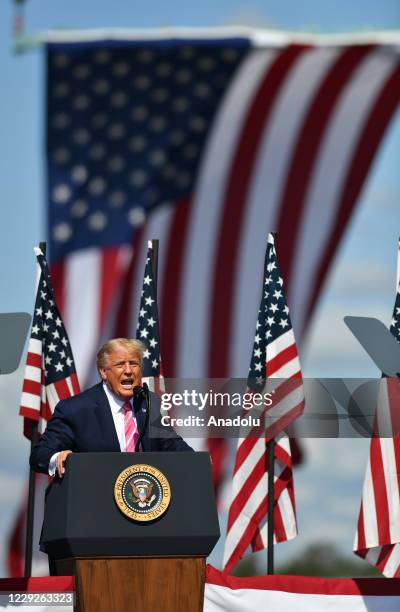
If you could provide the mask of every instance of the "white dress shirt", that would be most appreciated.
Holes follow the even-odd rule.
[[[126,452],[125,427],[125,413],[123,406],[127,400],[122,400],[115,395],[108,387],[103,380],[103,388],[107,397],[110,407],[119,443],[121,452]],[[49,464],[48,472],[50,476],[54,476],[56,469],[55,461],[60,452],[56,452],[51,458]],[[132,411],[134,421],[135,419],[135,415]],[[130,401],[131,406],[132,408],[132,401]]]

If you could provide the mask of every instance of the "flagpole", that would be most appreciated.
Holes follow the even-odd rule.
[[[32,571],[33,536],[34,528],[34,515],[35,493],[35,471],[30,467],[29,476],[28,498],[27,513],[26,530],[25,553],[25,558],[24,577],[27,578],[31,577]],[[32,419],[31,424],[31,452],[38,440],[38,421]],[[40,242],[39,247],[45,257],[46,254],[46,242]]]
[[[159,244],[159,240],[157,239],[153,239],[152,241],[151,239],[152,247],[152,265],[154,282],[156,295],[156,299],[157,299],[157,295],[158,275],[158,258]]]
[[[267,443],[267,455],[266,459],[267,463],[268,479],[268,508],[267,512],[268,530],[267,563],[267,574],[270,575],[274,574],[274,499],[274,450],[275,442],[273,438]]]

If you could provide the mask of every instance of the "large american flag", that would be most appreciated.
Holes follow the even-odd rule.
[[[126,336],[135,330],[148,238],[160,239],[158,293],[165,374],[177,376],[243,376],[252,341],[249,311],[257,302],[257,281],[262,272],[265,235],[270,231],[279,231],[281,265],[296,331],[301,332],[310,316],[332,258],[387,125],[400,100],[399,55],[389,36],[346,40],[320,37],[294,40],[284,34],[229,30],[117,33],[56,33],[48,37],[47,145],[50,251],[57,297],[69,331],[81,380],[86,381],[108,316]],[[120,290],[124,295],[123,307],[115,313],[114,302]]]
[[[165,376],[181,377],[243,377],[252,343],[251,312],[258,300],[257,278],[262,274],[265,235],[271,231],[279,231],[282,273],[298,339],[308,322],[332,260],[386,128],[400,99],[399,56],[396,34],[345,37],[292,37],[276,32],[230,29],[175,31],[60,32],[47,35],[47,151],[50,254],[57,299],[69,331],[80,379],[86,385],[92,376],[95,352],[105,336],[134,336],[148,239],[159,238],[158,304]],[[217,482],[225,465],[225,444],[212,441]]]
[[[20,415],[24,417],[24,433],[30,438],[31,421],[37,421],[43,425],[49,420],[58,401],[74,395],[80,391],[78,379],[75,368],[72,352],[64,325],[54,300],[53,290],[46,260],[40,248],[35,248],[39,275],[32,325],[27,354],[20,408]]]
[[[289,540],[297,535],[297,530],[290,446],[289,437],[282,431],[304,410],[304,394],[299,359],[285,295],[284,286],[276,253],[274,236],[270,233],[266,253],[262,292],[248,377],[248,390],[263,393],[267,389],[272,390],[273,404],[261,414],[265,426],[239,439],[233,476],[231,504],[229,510],[223,562],[225,572],[229,573],[250,547],[254,552],[268,547],[268,524],[267,520],[268,496],[267,444],[271,438],[276,436],[274,468],[274,542]],[[273,378],[274,385],[266,385]]]
[[[354,545],[354,552],[376,567],[387,577],[400,577],[400,426],[400,379],[382,377],[378,395],[374,437],[371,438],[369,457],[364,482],[360,511]],[[399,343],[400,341],[400,286],[397,280],[397,290],[390,331]],[[400,250],[398,262],[400,264]]]

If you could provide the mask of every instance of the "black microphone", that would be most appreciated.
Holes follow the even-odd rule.
[[[146,384],[147,391],[148,393],[148,388],[146,383],[144,383],[143,387],[139,385],[135,386],[133,390],[133,399],[136,400],[145,400],[147,397],[145,386]]]
[[[145,400],[146,409],[145,407],[146,417],[143,426],[139,432],[139,436],[135,446],[135,452],[138,452],[140,449],[140,445],[143,438],[146,430],[148,426],[149,419],[150,405],[150,394],[148,386],[145,381],[142,386],[136,386],[134,389],[134,398],[141,401]]]

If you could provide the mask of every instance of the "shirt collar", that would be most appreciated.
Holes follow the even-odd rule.
[[[115,414],[121,412],[123,405],[128,401],[130,401],[129,402],[132,408],[132,402],[131,400],[123,400],[121,399],[117,396],[108,388],[107,384],[103,381],[103,388],[105,392],[109,402],[112,413]]]

